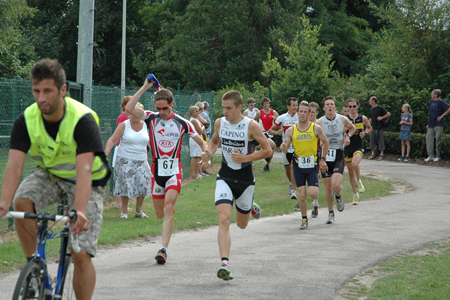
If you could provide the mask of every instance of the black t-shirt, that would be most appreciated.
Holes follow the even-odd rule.
[[[91,114],[87,114],[80,118],[74,130],[74,139],[77,144],[77,155],[84,153],[93,152],[97,155],[104,152],[103,144],[100,130],[94,118]],[[15,121],[12,130],[10,140],[10,149],[19,150],[27,154],[31,145],[31,141],[27,129],[24,114],[23,112]],[[55,140],[59,129],[60,122],[48,122],[43,119],[45,128],[48,134]],[[92,180],[92,186],[104,186],[109,178],[105,180]]]
[[[371,107],[370,109],[370,113],[369,115],[371,119],[371,124],[374,130],[375,129],[383,129],[383,125],[379,122],[377,118],[380,116],[384,116],[389,112],[383,107],[378,105],[374,107]]]

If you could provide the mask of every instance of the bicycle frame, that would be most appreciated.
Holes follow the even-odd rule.
[[[62,286],[61,285],[63,279],[64,267],[68,251],[69,238],[71,238],[70,229],[66,222],[69,217],[58,215],[52,216],[45,214],[33,214],[17,212],[8,212],[9,217],[33,219],[37,220],[38,224],[36,250],[31,261],[36,261],[44,272],[42,275],[45,276],[45,297],[51,297],[51,299],[60,299]],[[57,275],[55,289],[53,295],[52,281],[49,275],[46,260],[45,249],[47,240],[54,239],[56,238],[61,238],[60,250]],[[60,231],[53,233],[49,233],[48,226],[48,222],[49,220],[65,222],[64,228]],[[73,246],[74,252],[79,252],[79,248],[76,239]]]

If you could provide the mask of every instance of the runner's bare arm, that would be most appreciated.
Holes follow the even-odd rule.
[[[366,116],[362,116],[363,120],[363,123],[365,127],[365,130],[360,132],[360,137],[362,138],[366,135],[370,133],[372,131],[372,127],[367,117]]]
[[[203,162],[206,162],[210,160],[212,156],[217,150],[220,143],[219,132],[220,128],[221,118],[220,118],[215,121],[214,126],[214,131],[213,135],[210,140],[206,151],[202,152],[201,158]]]
[[[13,198],[18,187],[21,179],[23,167],[25,163],[26,157],[27,154],[19,150],[13,149],[9,149],[9,157],[5,169],[3,176],[0,205],[0,219],[8,212],[12,202]]]
[[[280,127],[275,124],[273,124],[271,128],[268,131],[269,134],[272,135],[281,135],[281,134],[283,130],[282,128],[278,130],[276,128]]]
[[[284,152],[284,153],[288,153],[287,152],[292,141],[293,127],[291,127],[287,129],[286,134],[286,140],[282,142],[280,146],[280,150]]]
[[[143,85],[132,97],[127,104],[125,108],[125,112],[130,114],[140,119],[144,116],[145,113],[143,109],[135,107],[144,93],[150,88],[152,87],[154,82],[152,81],[148,81],[146,78],[145,81]]]
[[[238,152],[232,154],[232,160],[237,163],[244,163],[259,160],[268,157],[272,155],[272,150],[267,139],[264,135],[260,126],[256,121],[252,120],[249,124],[248,137],[250,140],[254,139],[259,143],[262,148],[262,150],[250,154],[244,155],[242,153]]]
[[[125,128],[125,123],[123,122],[118,125],[118,126],[111,137],[109,139],[105,147],[105,153],[107,157],[114,145],[116,145],[119,140],[122,136],[124,132]]]
[[[325,158],[328,151],[328,141],[325,135],[324,135],[322,127],[316,123],[314,127],[314,131],[316,135],[319,139],[322,145],[322,158]],[[324,159],[320,159],[319,165],[322,172],[326,172],[328,169],[326,162]]]

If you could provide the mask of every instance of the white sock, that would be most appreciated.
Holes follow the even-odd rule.
[[[229,261],[227,260],[222,260],[222,265],[229,265]]]
[[[160,250],[163,250],[167,252],[167,247],[163,246],[161,246]]]

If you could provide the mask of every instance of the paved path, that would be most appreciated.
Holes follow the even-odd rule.
[[[219,266],[217,239],[217,227],[175,233],[170,244],[168,262],[165,266],[156,265],[153,258],[160,244],[160,238],[147,239],[101,250],[94,261],[97,271],[97,282],[94,299],[280,299],[334,299],[338,292],[348,279],[398,253],[432,242],[449,237],[450,213],[448,186],[449,169],[392,162],[362,160],[363,171],[397,178],[415,187],[413,192],[393,195],[377,200],[363,201],[357,206],[347,205],[343,213],[336,212],[336,224],[326,225],[327,210],[321,207],[318,219],[311,219],[308,231],[299,231],[300,213],[251,221],[246,230],[240,230],[235,225],[231,226],[232,243],[231,266],[235,279],[228,282],[216,278],[216,271]],[[0,277],[0,299],[8,299],[18,274],[8,274]]]

